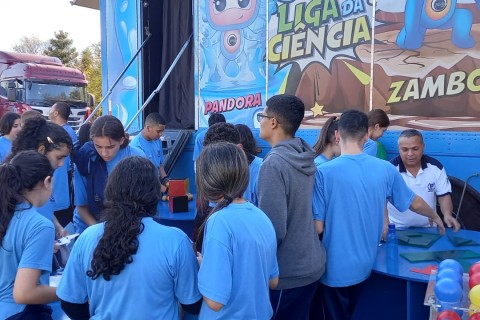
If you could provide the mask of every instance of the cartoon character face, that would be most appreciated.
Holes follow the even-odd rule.
[[[450,0],[428,0],[426,1],[425,2],[425,14],[432,20],[439,20],[443,18],[448,14],[450,13],[452,6],[452,1]]]
[[[223,31],[238,28],[240,29],[248,26],[257,18],[261,0],[206,0],[207,14],[208,21],[212,28]]]

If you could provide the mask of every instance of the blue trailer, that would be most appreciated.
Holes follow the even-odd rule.
[[[256,136],[262,157],[270,147],[257,136],[259,126],[255,115],[262,110],[268,97],[280,93],[290,93],[301,97],[306,106],[306,114],[298,135],[313,144],[325,120],[352,107],[366,112],[375,108],[383,109],[389,114],[392,125],[381,140],[390,158],[397,154],[397,137],[402,129],[415,128],[424,131],[427,154],[437,158],[444,164],[453,184],[454,207],[463,219],[478,226],[480,214],[480,87],[480,51],[477,42],[480,13],[476,3],[455,3],[447,7],[425,4],[429,1],[387,0],[377,2],[370,0],[282,0],[217,1],[117,0],[76,0],[75,4],[99,8],[101,13],[103,86],[104,99],[100,104],[123,122],[131,133],[139,132],[146,114],[159,111],[167,120],[165,147],[168,152],[166,167],[171,176],[187,176],[194,182],[192,155],[195,134],[206,128],[209,115],[213,112],[223,112],[228,122],[248,124]],[[464,21],[453,27],[452,19]]]

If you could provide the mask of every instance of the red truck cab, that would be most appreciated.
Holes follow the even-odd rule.
[[[58,58],[46,56],[0,51],[0,116],[9,111],[20,113],[33,109],[41,112],[47,119],[51,106],[58,101],[69,103],[72,112],[69,121],[74,129],[78,128],[85,119],[89,110],[88,105],[89,97],[86,91],[87,81],[84,74],[79,70],[64,66]]]

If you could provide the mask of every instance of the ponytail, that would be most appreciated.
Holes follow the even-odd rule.
[[[233,200],[230,196],[224,195],[222,200],[218,202],[214,208],[210,211],[198,229],[198,230],[195,241],[195,252],[199,252],[203,251],[199,247],[200,244],[203,244],[205,230],[206,224],[209,218],[215,213],[227,207],[231,204]]]
[[[2,243],[7,231],[10,222],[15,212],[17,204],[27,201],[24,195],[26,191],[30,191],[40,182],[49,176],[53,176],[53,170],[48,159],[43,155],[35,151],[24,151],[14,156],[11,160],[0,165],[0,196],[0,245]]]
[[[313,148],[315,152],[315,156],[317,156],[323,153],[329,144],[334,142],[335,136],[335,131],[338,130],[338,120],[336,116],[333,116],[328,119],[325,123],[321,130],[320,136],[319,137]]]
[[[208,215],[199,228],[196,238],[196,245],[200,245],[203,239],[207,221],[210,216],[228,206],[234,199],[242,197],[248,184],[249,178],[249,173],[248,162],[245,153],[234,144],[226,142],[220,142],[205,146],[197,161],[197,167],[196,182],[199,198],[214,201],[221,199],[214,208]]]
[[[11,158],[21,151],[29,150],[33,150],[37,151],[39,147],[44,146],[45,150],[45,154],[55,149],[59,149],[64,145],[70,149],[74,146],[72,140],[68,133],[60,126],[56,124],[48,122],[43,118],[39,117],[29,119],[25,122],[12,145],[12,152],[10,158]]]

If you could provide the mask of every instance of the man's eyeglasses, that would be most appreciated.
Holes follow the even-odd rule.
[[[261,122],[262,118],[266,118],[270,119],[274,118],[273,116],[269,116],[261,113],[258,113],[257,116],[257,121],[260,122]]]

